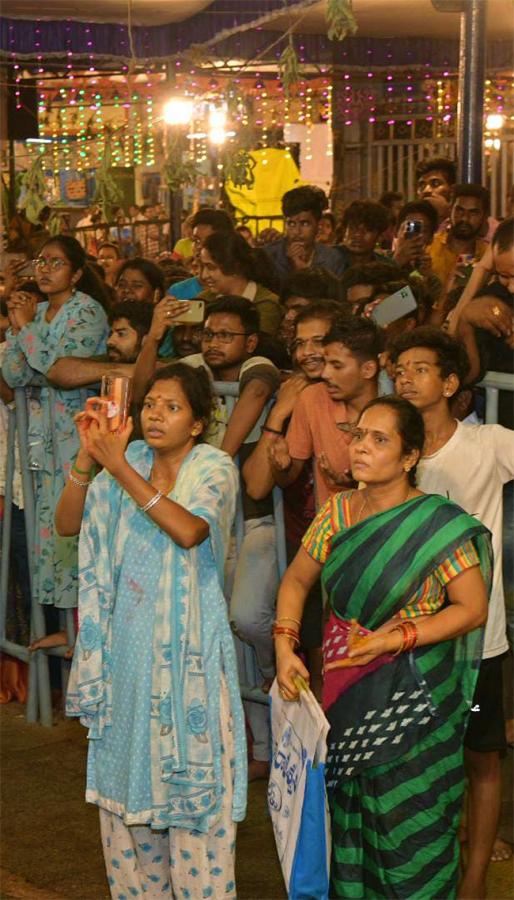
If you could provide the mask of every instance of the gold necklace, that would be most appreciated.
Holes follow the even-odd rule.
[[[361,519],[363,513],[366,507],[368,502],[368,498],[367,495],[366,495],[360,509],[357,517],[355,521],[356,525]]]
[[[361,519],[362,515],[368,504],[369,497],[366,495],[358,514],[357,519],[356,517],[355,524],[357,524]],[[411,491],[411,487],[409,484],[408,488],[407,493],[404,499],[398,504],[393,505],[401,505],[409,500],[409,495]],[[371,512],[371,516],[375,513]]]

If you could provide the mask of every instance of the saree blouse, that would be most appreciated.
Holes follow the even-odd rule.
[[[466,541],[433,570],[414,594],[406,599],[404,607],[398,614],[401,618],[411,618],[435,613],[443,606],[446,599],[445,586],[461,572],[480,564],[478,555],[472,541]],[[331,547],[334,536],[343,529],[352,527],[350,504],[351,492],[335,494],[329,498],[320,510],[302,539],[302,546],[313,559],[321,564],[325,563],[331,551]]]

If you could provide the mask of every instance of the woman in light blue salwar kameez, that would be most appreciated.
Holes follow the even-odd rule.
[[[104,353],[109,329],[105,311],[99,300],[106,301],[106,292],[88,265],[83,248],[69,235],[50,239],[42,248],[35,264],[37,284],[48,300],[36,304],[35,295],[15,291],[8,303],[10,322],[2,364],[2,375],[12,388],[25,387],[29,394],[29,463],[34,472],[36,509],[35,556],[34,578],[32,588],[35,597],[41,604],[53,604],[61,609],[77,606],[77,539],[60,539],[54,529],[55,509],[79,445],[73,418],[92,391],[85,389],[60,389],[53,386],[46,378],[55,362],[62,357],[89,357]]]
[[[235,508],[239,476],[230,456],[197,440],[207,423],[211,406],[210,388],[204,371],[179,364],[159,371],[146,396],[141,418],[145,440],[132,443],[125,452],[130,427],[119,436],[108,434],[105,414],[90,408],[79,423],[82,448],[57,512],[57,528],[65,534],[77,529],[82,515],[79,548],[79,631],[68,692],[67,710],[90,729],[86,800],[99,805],[105,861],[112,897],[235,897],[234,858],[236,822],[244,818],[246,801],[246,746],[235,655],[223,591],[223,569]],[[87,472],[94,460],[106,468],[88,485]]]

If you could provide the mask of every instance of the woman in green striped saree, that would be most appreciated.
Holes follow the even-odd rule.
[[[428,899],[457,897],[459,855],[457,835],[464,789],[462,742],[479,665],[492,562],[489,534],[482,524],[442,497],[422,494],[415,486],[415,467],[424,443],[423,419],[412,405],[398,397],[382,397],[367,405],[353,431],[350,453],[353,475],[365,488],[335,495],[322,508],[303,539],[303,545],[284,577],[278,598],[276,643],[278,684],[285,700],[296,698],[295,675],[309,676],[294,648],[294,623],[301,620],[305,596],[321,573],[331,612],[325,629],[323,705],[331,725],[327,763],[327,784],[332,820],[331,897]]]

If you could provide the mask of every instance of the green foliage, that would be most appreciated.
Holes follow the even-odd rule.
[[[9,221],[11,210],[11,204],[10,202],[11,198],[10,189],[6,181],[6,176],[2,172],[0,183],[0,190],[2,217],[5,223]]]
[[[352,4],[352,0],[328,0],[326,13],[327,25],[327,35],[330,40],[343,41],[348,34],[352,35],[356,33],[358,26],[353,11]]]
[[[37,155],[27,171],[22,175],[20,180],[21,192],[21,197],[19,201],[19,207],[25,210],[26,216],[29,221],[34,224],[38,224],[41,211],[47,204],[45,196],[47,190],[43,166],[43,155]]]
[[[194,184],[200,174],[194,161],[187,157],[185,143],[181,134],[171,134],[168,140],[166,158],[163,173],[168,188],[171,193],[175,193],[184,187]]]
[[[239,146],[232,150],[228,149],[224,154],[222,159],[223,167],[224,180],[229,181],[236,187],[251,187],[254,183],[255,179],[254,172],[256,162],[247,148]]]
[[[299,81],[300,75],[300,69],[298,57],[295,50],[291,34],[289,34],[289,39],[288,44],[282,53],[279,62],[280,75],[285,94],[288,96],[290,95],[291,87]]]
[[[111,215],[114,207],[122,200],[123,194],[112,173],[112,134],[106,130],[103,154],[100,165],[96,172],[95,179],[96,184],[93,202],[99,204],[101,208],[104,221],[110,221]]]
[[[58,207],[66,207],[66,203],[60,203],[55,205],[52,209],[47,225],[48,230],[51,236],[55,236],[61,233],[62,220],[61,215],[62,210]]]

